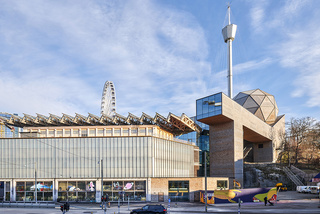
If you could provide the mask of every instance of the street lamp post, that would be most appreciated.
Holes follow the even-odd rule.
[[[100,168],[101,166],[101,197],[103,197],[103,159],[102,158],[100,164],[101,162]]]
[[[205,158],[204,156],[205,166],[205,212],[207,212],[207,162],[206,158],[207,160],[206,155],[206,151],[204,151],[204,154]]]
[[[37,204],[37,162],[35,162],[35,173],[34,171],[35,175],[35,201]]]

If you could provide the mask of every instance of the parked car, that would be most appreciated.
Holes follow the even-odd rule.
[[[130,214],[151,213],[162,214],[166,214],[167,212],[166,208],[162,205],[147,205],[139,209],[135,209],[130,212]]]
[[[296,189],[298,193],[302,193],[302,190],[306,188],[308,186],[297,186],[297,188]]]
[[[310,191],[310,193],[315,194],[319,194],[319,187],[317,186],[311,186]]]
[[[310,187],[311,186],[309,186],[305,187],[303,190],[302,188],[302,193],[310,193],[311,192]]]

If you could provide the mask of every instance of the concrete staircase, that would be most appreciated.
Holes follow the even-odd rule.
[[[297,186],[304,186],[303,182],[299,179],[297,175],[296,175],[287,167],[283,167],[283,170],[289,179]]]

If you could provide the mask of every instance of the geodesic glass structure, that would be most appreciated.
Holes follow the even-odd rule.
[[[254,89],[256,90],[251,90],[243,92],[240,92],[234,99],[234,100],[245,108],[265,122],[269,124],[273,124],[277,118],[278,112],[279,111],[275,100],[274,96],[259,89]]]

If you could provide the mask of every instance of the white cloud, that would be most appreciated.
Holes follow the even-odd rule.
[[[253,6],[250,11],[251,20],[251,24],[253,28],[254,31],[258,33],[262,32],[264,27],[263,24],[265,17],[265,8],[267,4],[267,1],[263,0],[261,1],[255,1],[253,4]]]
[[[6,1],[1,5],[0,32],[0,47],[2,51],[0,55],[0,88],[4,93],[0,93],[0,99],[9,101],[2,105],[2,111],[33,114],[38,113],[46,114],[48,112],[60,115],[64,113],[74,115],[75,111],[85,115],[88,111],[99,114],[101,92],[105,81],[110,80],[114,82],[116,87],[118,112],[124,114],[128,111],[137,114],[143,111],[152,115],[157,111],[166,115],[169,111],[179,114],[184,112],[192,116],[195,112],[195,101],[206,89],[204,76],[210,72],[210,66],[206,60],[208,49],[203,30],[191,14],[163,7],[150,1],[49,1],[31,0],[27,1]]]
[[[283,36],[285,37],[282,43],[280,43],[274,51],[276,52],[279,57],[279,61],[283,67],[290,68],[293,72],[297,72],[298,75],[294,82],[295,88],[292,92],[292,97],[306,97],[307,101],[306,105],[310,107],[320,106],[320,83],[319,85],[320,77],[317,67],[318,69],[320,66],[320,30],[316,27],[320,21],[319,10],[317,9],[311,11],[307,10],[302,13],[301,8],[305,6],[306,2],[311,3],[308,1],[296,1],[296,3],[289,9],[284,8],[284,11],[290,10],[286,13],[295,13],[299,10],[301,14],[300,15],[296,14],[294,21],[297,21],[296,25],[286,25],[282,32],[286,32]]]
[[[257,71],[261,70],[272,63],[274,61],[270,58],[266,58],[259,61],[257,60],[253,60],[233,65],[233,76],[239,78],[239,76],[244,75],[249,72],[253,71]],[[216,87],[215,91],[222,91],[226,93],[227,91],[227,79],[228,73],[227,69],[220,71],[213,74],[213,78],[217,88]],[[248,81],[244,82],[237,82],[234,86],[234,92],[239,91],[245,91],[249,89],[247,88],[250,88]]]
[[[280,1],[268,1],[262,0],[264,1],[255,1],[252,6],[250,11],[251,19],[251,24],[255,33],[263,34],[269,34],[271,29],[275,29],[278,31],[286,33],[283,27],[287,28],[286,24],[287,25],[295,25],[295,22],[297,22],[297,17],[300,16],[306,6],[312,7],[312,0],[302,0]]]

